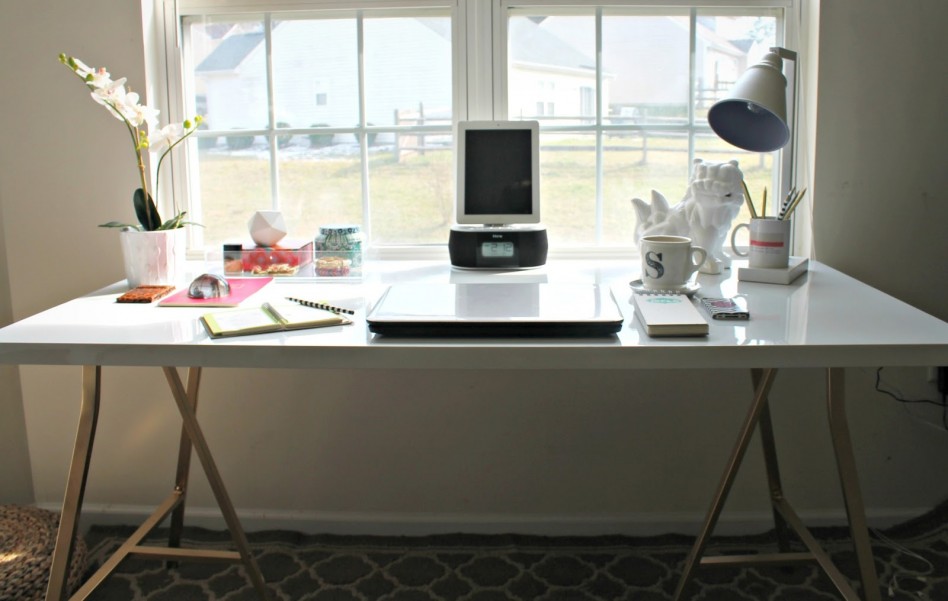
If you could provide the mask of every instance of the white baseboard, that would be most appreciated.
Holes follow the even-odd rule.
[[[289,530],[311,534],[320,533],[346,535],[415,536],[464,532],[472,534],[515,534],[550,536],[583,536],[606,535],[649,536],[672,533],[697,535],[705,516],[697,513],[651,513],[612,515],[538,515],[534,516],[483,514],[423,514],[273,511],[269,510],[239,510],[238,515],[245,530],[249,532],[267,530]],[[93,525],[139,525],[152,511],[153,507],[107,504],[86,504],[83,509],[80,526],[84,531]],[[714,531],[715,535],[744,535],[765,532],[773,528],[772,514],[768,512],[735,512],[723,514]],[[871,528],[885,528],[925,514],[930,508],[897,508],[886,510],[869,510],[867,518]],[[188,506],[185,524],[216,530],[226,529],[224,521],[217,508]],[[828,511],[801,512],[801,517],[808,527],[846,525],[845,511]],[[50,504],[40,504],[45,509],[59,511],[61,507]]]

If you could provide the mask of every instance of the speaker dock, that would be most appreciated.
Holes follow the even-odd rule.
[[[546,263],[548,248],[547,230],[544,226],[535,224],[497,226],[487,225],[456,225],[451,228],[448,245],[451,263],[455,267],[470,269],[524,269],[542,266]]]

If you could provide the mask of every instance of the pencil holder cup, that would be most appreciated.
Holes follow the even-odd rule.
[[[775,217],[754,218],[748,223],[743,223],[736,226],[731,235],[731,245],[733,253],[741,257],[748,257],[749,266],[753,268],[785,268],[789,265],[791,221],[779,219]],[[741,252],[734,241],[738,232],[743,227],[749,228],[749,248],[747,253]]]

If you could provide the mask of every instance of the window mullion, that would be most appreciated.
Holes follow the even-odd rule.
[[[693,165],[696,153],[696,135],[695,112],[697,100],[697,90],[698,86],[697,75],[697,8],[691,7],[689,18],[689,64],[688,69],[689,73],[688,98],[688,165]]]
[[[603,33],[602,20],[602,7],[597,7],[595,17],[595,44],[596,98],[595,160],[596,167],[595,182],[595,237],[597,245],[601,243],[603,232],[603,218],[604,154],[603,147],[604,139],[602,127],[603,123],[602,104],[603,99],[602,38]]]
[[[356,16],[357,65],[358,73],[358,96],[359,126],[357,132],[359,140],[361,163],[361,180],[363,220],[363,227],[368,240],[372,241],[371,226],[372,222],[370,210],[370,188],[368,142],[366,131],[366,122],[365,57],[364,18],[363,11],[359,10]]]
[[[280,209],[279,186],[279,167],[277,157],[277,148],[275,130],[276,117],[275,110],[274,85],[272,43],[272,14],[267,12],[264,16],[265,64],[268,105],[268,120],[267,135],[269,151],[271,200],[271,206],[276,210]]]

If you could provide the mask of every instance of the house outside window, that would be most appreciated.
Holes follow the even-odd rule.
[[[541,125],[541,208],[553,248],[630,251],[635,218],[630,199],[659,190],[673,203],[683,198],[694,158],[719,161],[737,158],[752,190],[775,189],[779,175],[774,156],[743,152],[715,138],[704,119],[708,108],[770,46],[784,43],[785,13],[791,1],[752,0],[737,8],[658,6],[635,2],[569,6],[533,1],[421,1],[408,4],[361,2],[294,2],[290,12],[275,10],[272,3],[260,2],[258,13],[228,10],[228,0],[179,0],[181,85],[172,85],[172,101],[180,103],[185,114],[200,106],[207,123],[189,149],[186,169],[174,166],[194,219],[204,224],[192,241],[200,247],[217,248],[223,242],[247,239],[246,221],[254,210],[275,207],[284,213],[292,238],[313,238],[322,224],[359,223],[368,236],[367,246],[383,254],[392,247],[443,247],[454,213],[453,128],[459,119],[537,119]],[[487,78],[476,73],[484,64],[493,66]]]

